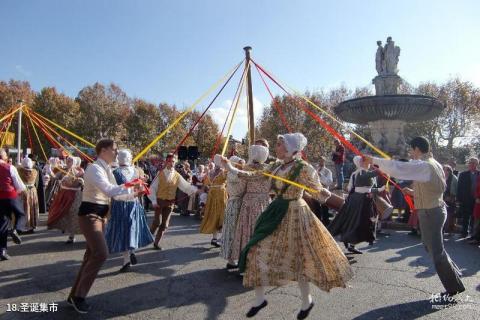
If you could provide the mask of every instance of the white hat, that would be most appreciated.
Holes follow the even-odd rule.
[[[291,133],[280,135],[277,137],[280,138],[284,141],[285,146],[287,150],[287,154],[288,156],[292,156],[296,154],[300,157],[300,152],[306,147],[307,143],[307,138],[301,133],[297,132],[295,133]]]
[[[214,159],[213,163],[214,163],[216,167],[222,167],[222,156],[218,154],[217,153],[214,157]]]
[[[260,145],[251,145],[248,152],[249,154],[249,158],[248,160],[250,164],[256,162],[260,163],[264,163],[268,158],[269,154],[269,150],[267,147]]]
[[[130,166],[132,162],[132,158],[133,159],[131,151],[127,149],[120,149],[118,153],[117,159],[120,165],[125,166]]]
[[[81,161],[82,161],[80,157],[74,157],[74,165],[72,166],[76,167],[80,167],[81,163]]]
[[[21,163],[23,168],[28,169],[32,169],[33,167],[33,161],[29,158],[24,158]]]

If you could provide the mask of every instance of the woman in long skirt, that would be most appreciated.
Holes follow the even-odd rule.
[[[77,157],[67,157],[67,168],[69,168],[66,175],[61,179],[59,191],[56,194],[50,207],[47,223],[48,229],[58,229],[69,235],[66,244],[71,244],[75,242],[75,234],[81,234],[81,232],[78,221],[78,213],[82,200],[82,188],[84,183],[83,178],[84,170],[80,167],[81,159]]]
[[[221,163],[221,159],[215,155],[215,161],[213,170],[210,171],[204,180],[204,184],[209,188],[207,200],[204,210],[204,215],[200,227],[200,232],[204,234],[212,234],[211,246],[220,247],[220,245],[217,239],[217,234],[222,228],[224,219],[224,215],[228,196],[227,195],[225,183],[226,183],[227,174],[225,170],[220,167]]]
[[[310,293],[309,283],[313,283],[318,287],[327,292],[336,287],[345,287],[347,281],[353,277],[353,272],[347,259],[335,241],[327,230],[311,211],[308,206],[302,198],[304,190],[296,186],[275,179],[272,183],[272,188],[276,196],[265,211],[258,218],[254,234],[240,256],[239,265],[240,272],[245,271],[243,283],[247,287],[255,287],[255,301],[246,317],[252,317],[268,304],[265,298],[265,286],[281,286],[293,281],[298,283],[300,290],[302,304],[296,319],[304,319],[308,316],[314,305]],[[307,139],[300,133],[280,135],[277,140],[276,150],[277,156],[281,161],[280,165],[275,166],[270,174],[298,183],[316,191],[311,195],[323,203],[332,195],[321,185],[317,172],[312,166],[301,159],[297,158],[306,145]],[[251,176],[261,173],[251,172]],[[229,164],[224,157],[224,162]]]
[[[26,218],[26,222],[25,229],[27,233],[33,233],[36,228],[38,224],[39,214],[39,205],[37,191],[35,187],[35,183],[39,174],[37,170],[34,167],[33,161],[29,158],[24,158],[22,161],[22,167],[19,168],[18,172],[20,176],[26,187],[26,190],[22,194],[23,205]]]
[[[270,196],[271,182],[269,178],[264,176],[255,176],[251,177],[238,173],[239,177],[246,182],[245,193],[243,197],[234,239],[232,246],[232,254],[235,259],[239,258],[241,252],[246,246],[254,232],[256,222],[261,213],[266,209],[271,201]],[[265,164],[269,154],[268,147],[261,145],[252,145],[249,149],[249,159],[245,171],[262,171],[267,169],[269,165]]]
[[[108,249],[110,253],[123,253],[123,265],[119,272],[125,272],[133,265],[137,264],[137,259],[135,253],[136,249],[147,246],[153,242],[153,237],[148,226],[144,209],[138,197],[133,200],[124,201],[122,200],[112,200],[111,209],[111,216],[107,225],[105,235]],[[112,172],[118,185],[121,185],[136,179],[144,177],[139,170],[132,165],[132,153],[128,150],[119,150],[118,157],[119,167]]]
[[[339,213],[329,225],[328,229],[334,237],[340,234],[340,240],[342,241],[349,252],[357,254],[363,253],[354,246],[361,242],[366,242],[372,244],[375,239],[373,218],[375,217],[376,213],[373,200],[373,194],[383,191],[385,187],[378,189],[374,187],[376,183],[375,179],[378,175],[378,171],[369,171],[369,164],[364,164],[361,156],[356,156],[353,160],[357,168],[351,175],[348,187],[349,194]]]
[[[220,255],[227,261],[227,270],[237,268],[236,261],[239,258],[232,255],[232,246],[235,236],[235,231],[237,227],[238,218],[240,211],[243,196],[245,192],[245,180],[240,179],[235,173],[228,172],[227,175],[226,187],[228,195],[228,200],[225,211],[225,216],[223,225],[222,244]],[[231,163],[241,169],[245,163],[244,160],[236,156],[229,157]]]

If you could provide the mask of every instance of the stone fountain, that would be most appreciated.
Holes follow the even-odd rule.
[[[369,126],[374,144],[381,149],[392,155],[404,155],[406,151],[406,142],[404,136],[404,127],[407,123],[431,120],[442,112],[444,105],[435,97],[420,95],[398,94],[398,89],[403,80],[398,74],[397,66],[400,54],[400,48],[396,46],[392,38],[388,37],[384,48],[381,41],[377,41],[376,64],[377,76],[371,81],[375,86],[376,95],[353,99],[344,101],[334,108],[335,114],[344,121],[351,123]]]

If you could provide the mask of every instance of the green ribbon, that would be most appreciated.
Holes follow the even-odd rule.
[[[279,194],[260,215],[257,220],[255,225],[254,232],[250,240],[240,254],[238,265],[240,273],[245,272],[247,256],[250,249],[260,241],[264,239],[275,231],[282,221],[288,210],[289,202],[297,199],[284,199],[283,194],[290,185],[286,185]],[[303,161],[297,161],[297,164],[288,180],[294,181],[298,176],[304,164]]]

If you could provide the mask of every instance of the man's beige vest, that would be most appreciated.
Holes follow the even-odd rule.
[[[440,207],[444,205],[443,194],[446,189],[446,185],[444,172],[441,164],[431,157],[425,160],[429,166],[431,170],[431,175],[430,180],[426,182],[422,182],[414,181],[413,185],[414,193],[414,203],[416,209],[430,209]]]
[[[179,176],[180,176],[178,172],[174,171],[174,173],[172,181],[167,180],[163,171],[160,171],[158,177],[158,184],[157,197],[158,199],[167,200],[174,200],[176,196],[176,192],[179,182]]]

